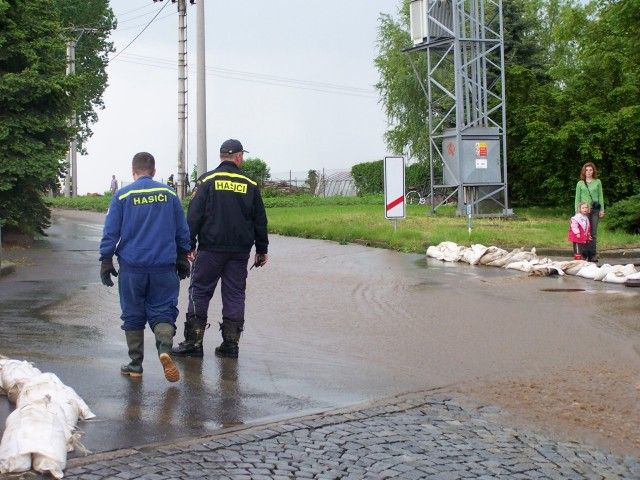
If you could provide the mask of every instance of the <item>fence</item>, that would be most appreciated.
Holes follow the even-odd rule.
[[[291,170],[283,172],[275,172],[271,173],[269,183],[279,186],[287,186],[291,189],[304,189],[313,193],[318,196],[335,196],[339,195],[348,196],[355,196],[356,192],[355,185],[350,170],[328,169],[314,170],[316,175],[310,175],[309,171],[304,172]]]

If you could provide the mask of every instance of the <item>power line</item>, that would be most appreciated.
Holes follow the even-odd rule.
[[[329,93],[333,92],[337,93],[368,97],[374,95],[377,99],[377,94],[372,90],[359,87],[354,87],[338,84],[297,79],[272,75],[243,71],[220,67],[208,67],[207,69],[211,75],[223,78],[240,80],[266,84],[283,86],[291,88],[296,88],[321,91]],[[127,61],[121,57],[120,61],[142,65],[175,69],[173,61],[167,59],[131,54],[126,54]]]
[[[303,90],[321,92],[319,93],[335,94],[365,98],[378,98],[377,93],[370,91],[361,93],[340,89],[335,87],[327,88],[321,88],[317,86],[308,86],[296,84],[288,84],[285,82],[279,82],[240,77],[240,76],[213,72],[209,71],[207,75],[230,80],[237,80],[246,82],[270,85]],[[120,59],[121,62],[144,66],[170,70],[176,70],[176,67],[165,64],[151,63],[143,61],[137,61],[124,59]]]
[[[148,8],[151,6],[153,6],[153,4],[146,4],[146,5],[130,10],[115,16],[120,17],[125,16],[129,14],[143,9]]]
[[[130,30],[146,25],[143,23],[135,25],[129,26],[122,28],[116,28],[115,30],[119,32]],[[176,14],[176,12],[172,12],[157,18],[157,22],[170,17],[174,17]]]
[[[139,15],[133,16],[133,17],[122,20],[120,20],[120,17],[117,17],[118,23],[125,23],[136,20],[143,17],[148,17],[153,14],[153,11],[151,11]]]
[[[168,2],[163,5],[163,6],[156,14],[145,26],[130,42],[111,59],[110,58],[111,61],[118,57],[121,54],[145,31],[158,16],[170,3]]]

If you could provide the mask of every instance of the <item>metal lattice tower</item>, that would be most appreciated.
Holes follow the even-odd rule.
[[[502,0],[411,0],[411,31],[414,47],[406,50],[417,77],[427,98],[432,211],[450,199],[457,198],[459,214],[508,214],[506,128],[503,22]],[[424,54],[427,60],[415,62],[415,51]]]

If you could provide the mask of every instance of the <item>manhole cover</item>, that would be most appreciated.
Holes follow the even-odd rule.
[[[585,289],[577,288],[549,288],[545,289],[541,289],[541,291],[548,292],[581,292],[585,291]]]

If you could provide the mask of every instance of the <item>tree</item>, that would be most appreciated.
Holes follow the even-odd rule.
[[[640,3],[636,0],[617,0],[582,2],[571,0],[504,0],[503,4],[504,18],[508,169],[511,201],[517,205],[572,205],[572,195],[581,165],[588,161],[595,161],[601,172],[609,202],[640,192],[640,48]],[[407,0],[402,0],[398,18],[381,15],[379,30],[379,52],[376,63],[381,79],[378,85],[390,126],[385,137],[391,151],[400,152],[408,150],[421,161],[428,158],[427,112],[423,93],[407,57],[401,50],[410,46]],[[426,69],[413,54],[419,73]]]
[[[248,158],[243,161],[242,166],[242,170],[246,175],[254,180],[258,183],[261,188],[264,184],[270,177],[270,169],[264,161],[259,158]]]
[[[107,86],[107,78],[106,67],[108,63],[108,54],[114,51],[113,43],[106,40],[116,25],[115,17],[109,5],[108,0],[54,0],[67,39],[79,39],[76,46],[76,71],[79,81],[76,109],[78,125],[78,133],[79,149],[86,154],[84,144],[92,134],[91,126],[98,120],[97,110],[105,108],[102,96]]]
[[[7,227],[29,233],[42,233],[49,224],[49,212],[41,196],[43,186],[57,177],[60,159],[64,156],[71,133],[67,123],[77,99],[79,80],[65,75],[65,46],[62,36],[63,31],[52,0],[0,0],[0,192],[0,217]]]
[[[307,178],[305,182],[308,186],[311,194],[315,194],[316,188],[318,184],[319,177],[317,171],[313,169],[309,170],[308,169],[308,173]]]

